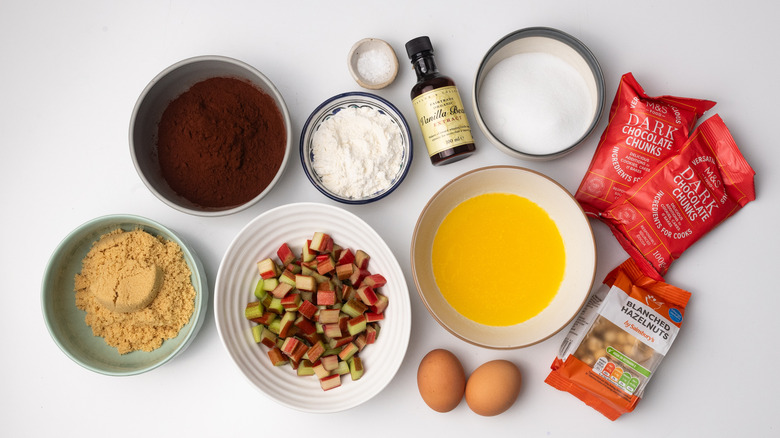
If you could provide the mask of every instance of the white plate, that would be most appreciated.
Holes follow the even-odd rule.
[[[314,203],[295,203],[272,209],[254,219],[240,231],[228,248],[219,268],[216,280],[214,309],[218,333],[231,358],[253,385],[270,398],[285,406],[307,412],[326,413],[342,411],[357,406],[379,393],[393,378],[400,366],[405,355],[411,331],[411,308],[407,283],[398,262],[385,242],[369,225],[353,214],[337,207]],[[323,231],[331,235],[335,243],[353,250],[362,249],[370,255],[369,271],[383,275],[388,281],[381,291],[390,299],[377,341],[360,353],[366,371],[360,380],[353,382],[348,375],[342,376],[342,386],[323,392],[316,376],[298,377],[290,366],[274,367],[269,360],[266,347],[254,342],[251,329],[253,324],[244,317],[244,309],[247,303],[255,300],[253,292],[259,277],[256,266],[257,261],[269,257],[276,259],[276,250],[286,241],[296,253],[300,249],[304,241],[311,238],[315,231]]]

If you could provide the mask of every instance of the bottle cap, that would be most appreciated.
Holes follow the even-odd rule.
[[[428,51],[433,52],[433,48],[428,36],[421,36],[411,40],[407,42],[405,46],[407,54],[410,59],[415,55],[421,52]]]

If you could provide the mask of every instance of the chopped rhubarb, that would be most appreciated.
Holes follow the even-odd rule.
[[[264,291],[269,292],[270,292],[278,285],[279,281],[277,277],[271,277],[273,278],[264,279],[263,282],[263,287]]]
[[[298,310],[301,304],[301,298],[300,294],[295,293],[291,293],[284,297],[280,301],[285,311],[294,311]]]
[[[358,288],[361,284],[364,278],[370,274],[369,270],[359,268],[355,265],[353,268],[353,273],[348,279],[350,283],[354,288]]]
[[[294,287],[289,284],[284,282],[280,282],[278,285],[271,293],[275,298],[279,298],[280,299],[287,295],[293,288]]]
[[[356,317],[364,313],[368,309],[367,306],[353,298],[347,302],[342,306],[341,310],[352,317]]]
[[[365,313],[366,320],[368,323],[380,321],[384,319],[384,314],[382,313],[366,312],[368,313]]]
[[[383,275],[379,274],[373,274],[366,276],[363,280],[362,284],[372,287],[373,289],[377,289],[385,285],[386,285],[387,281]]]
[[[354,265],[350,263],[350,264],[337,265],[335,269],[336,275],[338,279],[342,280],[346,280],[350,278],[354,271]]]
[[[262,331],[261,331],[259,343],[261,343],[269,348],[273,348],[276,344],[277,339],[277,335],[273,333],[266,327],[259,325],[255,327],[262,327]]]
[[[356,295],[355,289],[349,285],[344,284],[343,286],[342,284],[342,289],[341,293],[342,299],[343,302],[347,302],[352,299],[355,298],[355,293]]]
[[[279,348],[275,346],[270,350],[268,351],[268,355],[271,362],[274,366],[281,366],[287,363],[288,359],[282,352]]]
[[[328,341],[328,345],[331,349],[335,349],[347,344],[353,341],[354,337],[352,336],[344,336],[346,337],[337,338],[333,338]]]
[[[362,286],[357,289],[357,294],[361,301],[367,306],[371,306],[375,305],[378,300],[378,298],[372,287],[365,285],[365,281]]]
[[[351,250],[347,248],[348,249],[342,249],[337,259],[337,266],[342,265],[349,265],[353,264],[355,260],[355,256]]]
[[[325,391],[339,387],[341,384],[340,374],[334,374],[320,379],[321,388]]]
[[[259,300],[262,301],[265,296],[267,295],[267,291],[263,288],[265,281],[265,280],[261,278],[256,285],[256,287],[254,293],[255,297]]]
[[[353,356],[352,358],[348,360],[348,363],[350,371],[351,379],[354,381],[358,380],[362,377],[364,370],[361,358],[357,356]]]
[[[384,295],[380,294],[376,294],[377,296],[377,301],[371,308],[372,312],[377,313],[383,313],[387,307],[389,303],[389,302],[388,298]]]
[[[286,266],[294,261],[295,261],[296,257],[293,252],[290,248],[287,243],[283,243],[277,251],[277,255],[281,262],[282,266]]]
[[[331,372],[335,373],[333,374],[344,375],[349,373],[349,366],[347,362],[345,361],[339,361],[336,369]]]
[[[300,262],[296,260],[296,261],[287,265],[286,266],[286,270],[290,271],[291,273],[296,275],[301,273],[302,268]]]
[[[333,306],[336,302],[336,295],[335,291],[329,290],[321,290],[316,292],[316,296],[317,306]]]
[[[269,311],[265,311],[262,316],[257,318],[253,318],[251,321],[261,325],[268,326],[277,316],[278,315]]]
[[[316,255],[316,253],[312,250],[311,249],[311,240],[307,240],[304,245],[303,249],[302,250],[302,257],[301,255],[302,262],[309,262],[315,259]]]
[[[281,299],[274,297],[273,297],[267,306],[267,311],[281,315],[284,311],[284,309],[281,303]]]
[[[295,347],[295,348],[290,358],[293,362],[299,363],[307,352],[309,348],[307,345],[302,342]]]
[[[367,344],[372,344],[376,342],[377,334],[378,334],[374,327],[371,325],[367,325],[366,330],[366,340]]]
[[[255,322],[261,325],[267,326],[272,323],[277,316],[275,313],[271,312],[265,312],[260,318],[256,318],[251,321]]]
[[[279,272],[279,268],[273,260],[269,258],[267,258],[257,262],[257,266],[260,276],[264,279],[266,279],[278,276]]]
[[[312,302],[308,300],[303,300],[298,310],[298,312],[305,317],[311,320],[314,320],[314,316],[317,310],[317,308]]]
[[[294,322],[297,317],[297,312],[285,312],[281,319],[280,324],[279,331],[278,335],[282,338],[286,338],[290,333],[290,331],[294,325]]]
[[[327,247],[330,236],[322,232],[315,232],[311,240],[310,249],[319,253],[323,253],[326,252]]]
[[[360,335],[355,338],[353,342],[358,346],[359,351],[361,351],[367,344],[366,338],[366,334],[365,333],[361,333]]]
[[[291,270],[287,269],[286,269],[280,274],[279,279],[279,281],[287,284],[294,288],[295,286],[296,288],[296,276]]]
[[[355,254],[355,262],[356,266],[360,269],[367,269],[369,263],[370,257],[367,253],[362,250],[357,250]]]
[[[287,356],[291,356],[295,350],[297,346],[302,342],[296,338],[292,337],[289,337],[284,340],[283,345],[281,348],[282,352],[286,354]]]
[[[261,317],[264,312],[263,306],[261,302],[257,301],[257,302],[248,303],[245,308],[245,317],[250,320],[252,319]]]
[[[297,376],[310,376],[314,375],[314,370],[311,361],[307,360],[308,359],[303,359],[298,366],[297,371]]]
[[[333,339],[342,337],[342,331],[338,323],[333,323],[329,324],[323,324],[323,334],[328,338]]]
[[[316,328],[313,322],[302,315],[299,315],[295,320],[294,324],[298,329],[299,334],[310,335],[316,333]]]
[[[350,342],[344,346],[338,356],[340,359],[345,361],[355,355],[358,351],[358,347],[354,343]]]
[[[253,338],[256,343],[260,343],[262,339],[261,336],[262,332],[265,328],[264,326],[260,325],[256,325],[252,327],[252,330]]]
[[[328,355],[326,356],[322,356],[320,359],[321,363],[322,361],[323,366],[326,370],[331,371],[337,368],[339,359],[339,356],[335,355]]]
[[[247,304],[244,310],[246,318],[253,323],[252,334],[254,340],[268,348],[269,359],[275,367],[287,364],[301,376],[317,375],[324,391],[341,385],[340,376],[349,373],[354,381],[363,376],[363,364],[357,353],[376,341],[380,327],[378,322],[382,320],[389,301],[385,295],[376,292],[388,282],[381,274],[371,273],[368,269],[370,257],[365,251],[345,248],[335,243],[329,233],[315,232],[312,238],[305,241],[298,258],[288,243],[283,243],[276,252],[280,264],[269,257],[256,263],[260,278],[252,292],[257,301]]]
[[[321,309],[319,312],[318,322],[323,324],[327,324],[338,323],[339,319],[339,315],[340,313],[339,309]]]
[[[367,321],[365,315],[361,315],[350,319],[347,323],[347,327],[348,331],[351,336],[355,336],[361,333],[366,330],[367,326]]]
[[[298,290],[303,291],[307,291],[311,292],[315,291],[317,287],[316,281],[313,276],[307,275],[295,275],[295,285]]]
[[[330,254],[321,254],[316,257],[317,263],[317,272],[321,275],[325,275],[330,273],[334,271],[336,267],[335,262]]]
[[[326,370],[324,366],[321,361],[320,359],[312,364],[312,367],[315,374],[319,379],[323,379],[331,374],[329,370]]]
[[[325,347],[321,340],[311,345],[309,349],[306,354],[306,358],[313,363],[319,360],[325,352]]]

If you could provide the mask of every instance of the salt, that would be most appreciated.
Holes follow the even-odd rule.
[[[585,79],[576,69],[558,57],[547,53],[534,52],[513,55],[496,64],[485,78],[479,93],[479,104],[482,117],[490,131],[502,142],[526,153],[543,155],[560,151],[576,143],[587,130],[595,114],[595,107]]]
[[[391,79],[393,71],[393,65],[390,58],[383,52],[375,49],[371,49],[359,54],[357,61],[357,69],[360,76],[368,82],[375,84],[379,84]]]
[[[342,197],[354,199],[364,198],[383,191],[390,187],[398,175],[402,165],[403,149],[403,142],[401,130],[389,116],[369,107],[351,107],[342,109],[322,123],[312,137],[313,169],[319,176],[325,188]]]

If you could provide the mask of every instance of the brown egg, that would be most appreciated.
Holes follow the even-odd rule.
[[[516,365],[506,360],[495,360],[486,363],[477,368],[469,377],[465,392],[466,402],[473,412],[483,416],[494,416],[504,412],[512,406],[517,399],[521,386],[522,380],[520,371]]]
[[[428,353],[422,360],[418,368],[417,379],[418,389],[425,403],[434,410],[440,412],[448,412],[454,409],[462,400],[466,384],[465,373],[461,363],[455,355],[446,349],[437,349]]]

